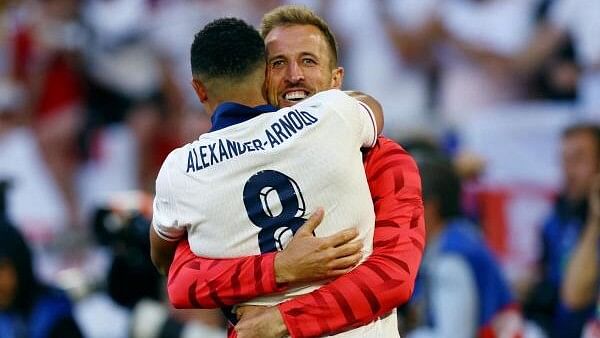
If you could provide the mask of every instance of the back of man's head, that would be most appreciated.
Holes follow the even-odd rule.
[[[211,87],[220,87],[208,89],[219,90],[226,89],[245,82],[254,74],[260,74],[261,69],[264,74],[265,60],[265,49],[264,42],[257,30],[242,20],[234,18],[222,18],[214,21],[205,26],[201,31],[196,34],[191,49],[191,63],[193,76]]]

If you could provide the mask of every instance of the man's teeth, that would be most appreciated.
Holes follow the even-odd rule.
[[[286,93],[284,97],[287,100],[296,101],[305,99],[307,95],[306,94],[304,91],[294,91],[292,92]]]

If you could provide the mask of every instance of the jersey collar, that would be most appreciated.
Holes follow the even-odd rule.
[[[212,126],[211,131],[219,130],[248,120],[258,116],[264,113],[273,112],[277,110],[276,107],[269,105],[260,105],[255,107],[251,107],[232,102],[224,102],[216,108],[211,118]]]

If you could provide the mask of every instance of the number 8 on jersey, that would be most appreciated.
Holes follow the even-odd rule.
[[[249,218],[255,225],[261,228],[258,237],[261,253],[271,252],[283,249],[285,245],[302,225],[307,220],[303,218],[305,211],[305,202],[298,185],[293,179],[280,172],[272,170],[263,170],[250,177],[244,186],[243,195],[244,204]],[[277,208],[277,198],[280,202],[281,208],[279,214]]]

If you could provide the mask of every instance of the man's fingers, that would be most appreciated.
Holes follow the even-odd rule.
[[[312,235],[314,231],[318,226],[321,222],[323,218],[324,212],[323,208],[317,208],[310,217],[301,227],[297,232],[296,235],[301,234],[308,235]]]
[[[360,252],[363,247],[363,246],[362,242],[358,241],[352,241],[354,242],[349,242],[341,245],[332,249],[334,258],[339,258],[352,255],[358,253],[356,252]]]
[[[239,306],[241,307],[237,307],[236,310],[235,309],[237,319],[240,320],[245,314],[245,312],[247,308],[246,306]]]
[[[354,254],[337,259],[331,263],[330,266],[333,270],[337,270],[351,268],[358,264],[363,255],[362,252],[358,252]]]
[[[344,275],[352,271],[353,267],[349,267],[349,268],[333,270],[329,273],[327,277],[330,278],[332,278]]]
[[[354,228],[350,228],[352,229],[347,229],[336,233],[330,236],[321,238],[326,245],[333,247],[337,247],[342,245],[354,239],[358,236],[358,231]]]
[[[237,307],[236,312],[237,318],[238,320],[243,317],[251,317],[256,315],[262,312],[267,308],[263,306],[247,305],[243,305],[245,306],[241,306]]]

